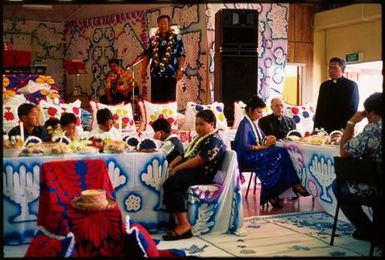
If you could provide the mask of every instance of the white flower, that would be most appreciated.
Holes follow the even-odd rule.
[[[126,210],[129,211],[139,211],[141,207],[141,197],[139,196],[134,195],[136,194],[131,194],[125,201]]]

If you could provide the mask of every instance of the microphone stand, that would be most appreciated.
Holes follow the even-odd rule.
[[[141,59],[132,65],[127,67],[126,70],[130,70],[132,73],[132,81],[133,85],[132,98],[132,107],[134,118],[135,116],[135,111],[136,113],[135,108],[135,74],[134,67],[143,61],[144,60],[143,58]],[[139,86],[140,87],[141,83]]]

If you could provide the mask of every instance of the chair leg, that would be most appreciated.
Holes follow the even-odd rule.
[[[247,199],[248,194],[249,190],[253,175],[253,172],[251,172],[250,175],[250,177],[247,189],[245,197]]]
[[[254,188],[253,193],[255,196],[256,192],[257,180],[257,176],[255,172],[254,174]]]
[[[371,258],[373,255],[374,249],[375,245],[374,247],[374,242],[372,241],[371,243],[369,255]]]
[[[335,234],[336,230],[336,227],[338,219],[339,207],[339,203],[337,199],[336,213],[335,214],[333,226],[331,238],[330,245],[333,245],[334,241]]]

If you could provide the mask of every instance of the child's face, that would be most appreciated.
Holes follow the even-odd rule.
[[[32,108],[32,110],[27,114],[29,115],[23,116],[21,118],[21,122],[22,120],[25,125],[25,126],[30,127],[35,127],[39,126],[39,109],[37,108]]]
[[[72,139],[75,135],[76,131],[76,124],[74,123],[69,123],[68,125],[64,126],[62,126],[62,128],[65,132],[66,136]]]
[[[164,132],[162,131],[157,131],[155,132],[154,133],[153,138],[157,140],[164,141],[165,137],[164,139]]]
[[[109,132],[111,129],[113,125],[113,121],[114,120],[110,119],[101,124],[99,124],[100,129],[105,132]]]

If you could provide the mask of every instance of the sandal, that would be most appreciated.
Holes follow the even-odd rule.
[[[165,235],[163,237],[164,240],[169,241],[183,239],[187,239],[192,237],[193,236],[190,228],[189,230],[179,235],[173,230],[172,230]]]

